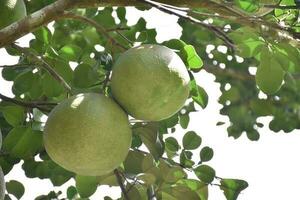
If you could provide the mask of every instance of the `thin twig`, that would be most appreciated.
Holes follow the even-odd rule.
[[[107,30],[95,21],[87,17],[80,15],[75,14],[71,12],[64,12],[64,14],[59,18],[63,18],[77,20],[88,24],[96,28],[97,31],[101,34],[102,34],[110,40],[112,41],[112,43],[116,45],[123,50],[125,50],[129,49],[121,44],[108,34]]]
[[[41,103],[37,102],[27,102],[11,98],[6,96],[2,94],[0,94],[0,99],[2,99],[4,101],[12,103],[23,107],[30,108],[37,108],[42,111],[49,112],[52,110],[43,107],[41,106],[54,105],[52,104],[53,103],[49,104],[45,102]]]
[[[116,31],[116,33],[122,37],[126,42],[128,42],[131,47],[134,45],[134,42],[129,39],[119,31]]]
[[[29,57],[35,62],[39,65],[38,66],[42,67],[55,79],[62,84],[69,94],[71,92],[71,88],[69,84],[65,81],[63,77],[58,74],[45,60],[39,57],[26,48],[21,47],[15,44],[12,44],[11,47],[19,51]]]
[[[107,33],[108,32],[121,31],[131,30],[130,29],[130,27],[119,27],[115,28],[105,29]]]
[[[124,198],[127,200],[131,200],[130,199],[126,190],[125,186],[124,186],[122,178],[118,170],[116,169],[115,168],[114,173],[117,179],[119,185],[121,189],[123,194],[124,194]]]
[[[269,8],[284,9],[300,9],[300,5],[291,5],[287,6],[273,5],[261,5],[264,7]]]
[[[177,16],[178,17],[196,24],[208,29],[216,34],[217,37],[225,42],[233,52],[234,48],[234,44],[232,40],[226,35],[226,33],[221,30],[217,27],[213,25],[205,23],[201,21],[190,16],[178,13],[173,10],[163,6],[162,4],[151,2],[153,1],[145,0],[138,0],[140,1],[150,5],[166,13]]]

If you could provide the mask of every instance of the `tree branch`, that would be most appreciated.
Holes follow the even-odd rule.
[[[71,92],[71,88],[67,82],[63,79],[63,77],[58,74],[44,59],[40,58],[33,53],[27,49],[19,46],[15,44],[12,44],[11,47],[15,49],[29,57],[35,62],[40,65],[37,66],[43,67],[43,68],[55,79],[64,86],[64,87],[69,93]]]
[[[6,96],[2,94],[0,94],[0,99],[6,102],[9,102],[23,107],[30,108],[37,108],[42,111],[48,112],[52,111],[48,109],[43,107],[44,106],[52,105],[56,105],[55,103],[39,102],[27,102],[11,98]]]
[[[99,7],[126,6],[141,6],[146,5],[139,0],[78,0],[58,0],[53,3],[29,15],[23,19],[8,26],[0,31],[0,48],[9,45],[15,41],[19,38],[52,21],[58,19],[66,11],[75,8]],[[195,8],[204,8],[208,10],[213,13],[217,13],[221,15],[233,15],[236,17],[244,15],[238,11],[233,12],[234,9],[231,9],[226,6],[217,3],[213,1],[185,0],[155,0],[152,2],[162,3],[177,7],[194,9]]]
[[[102,34],[110,40],[111,40],[113,44],[117,45],[119,47],[123,50],[125,50],[129,49],[121,44],[108,34],[107,30],[95,21],[91,19],[84,16],[79,15],[69,12],[64,12],[63,15],[60,16],[60,18],[67,18],[80,21],[88,24],[96,28],[97,31],[101,34]],[[116,29],[115,31],[117,31]]]
[[[263,7],[270,8],[285,9],[300,9],[300,5],[293,5],[287,6],[273,5],[263,5]]]
[[[195,24],[203,27],[215,33],[218,38],[224,41],[231,50],[234,50],[234,44],[232,40],[221,30],[217,27],[213,25],[209,24],[207,24],[201,21],[190,16],[178,13],[171,9],[163,6],[162,4],[156,3],[152,1],[146,0],[138,0],[140,1],[150,5],[164,12],[169,14],[174,15],[183,19],[191,22]]]
[[[129,196],[128,195],[124,185],[123,182],[122,178],[119,171],[116,169],[115,168],[114,173],[117,179],[119,185],[122,191],[122,192],[124,195],[125,200],[130,200]]]

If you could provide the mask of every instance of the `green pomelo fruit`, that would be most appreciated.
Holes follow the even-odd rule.
[[[1,0],[0,7],[0,29],[1,29],[25,17],[26,15],[26,8],[25,4],[23,0]]]
[[[92,93],[86,93],[77,95],[63,101],[51,111],[45,126],[44,133],[44,143],[46,151],[53,160],[61,166],[80,175],[91,176],[97,176],[106,174],[119,166],[127,156],[131,143],[132,134],[127,115],[113,100],[103,95]]]
[[[169,117],[176,113],[184,104],[189,95],[189,83],[190,79],[184,63],[177,54],[167,47],[159,45],[144,45],[130,49],[119,57],[113,67],[112,79],[111,83],[112,93],[117,102],[132,116],[137,119],[154,121],[158,121]]]
[[[4,200],[5,194],[5,185],[4,176],[1,166],[0,169],[0,200]]]

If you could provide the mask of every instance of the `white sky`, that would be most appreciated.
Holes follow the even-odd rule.
[[[238,200],[257,200],[264,199],[281,200],[285,199],[290,200],[298,199],[300,195],[298,180],[300,180],[300,158],[297,156],[300,151],[300,135],[298,130],[288,134],[271,132],[266,128],[260,130],[261,136],[259,142],[250,142],[244,134],[240,139],[236,140],[227,137],[226,128],[228,124],[228,118],[218,114],[221,106],[217,101],[221,93],[219,89],[219,84],[214,82],[214,76],[202,71],[196,75],[196,79],[201,86],[205,88],[209,96],[209,103],[206,109],[192,114],[190,124],[187,130],[183,131],[179,130],[171,136],[182,138],[184,132],[188,130],[193,130],[201,135],[203,142],[202,146],[207,145],[213,148],[215,153],[213,159],[208,163],[216,170],[218,177],[244,179],[251,185],[239,196]],[[152,10],[143,14],[147,21],[147,28],[157,27],[159,41],[180,37],[181,28],[176,24],[177,18],[152,9]],[[22,199],[27,200],[31,200],[38,195],[45,194],[52,190],[52,185],[48,180],[32,179],[27,179],[18,164],[6,177],[6,181],[13,179],[23,182],[26,188],[26,192]],[[101,187],[93,197],[95,200],[103,199],[104,195],[109,195],[114,198],[119,197],[119,189],[115,188]],[[13,64],[17,63],[16,58],[8,56],[4,50],[0,48],[0,65]],[[221,200],[225,198],[217,186],[212,186],[210,189],[209,200]],[[11,83],[7,82],[0,78],[0,93],[11,96]],[[142,13],[129,8],[131,14],[128,18],[130,24],[134,24]],[[63,186],[62,192],[66,191],[67,186],[74,183],[73,179]],[[216,124],[219,120],[226,121],[225,125],[217,127]],[[22,38],[21,45],[26,45],[28,40]],[[263,121],[269,121],[271,118],[264,118]]]

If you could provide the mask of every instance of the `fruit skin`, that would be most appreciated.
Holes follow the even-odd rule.
[[[5,185],[4,176],[1,166],[0,169],[0,200],[4,200],[5,194]]]
[[[0,29],[1,29],[25,17],[26,15],[26,8],[25,4],[23,0],[1,0],[0,7]]]
[[[190,79],[184,63],[177,54],[167,47],[159,45],[149,45],[149,44],[130,49],[121,55],[116,62],[113,67],[111,86],[113,96],[122,107],[132,116],[137,119],[153,121],[159,121],[169,117],[176,113],[184,104],[189,95],[189,83]]]
[[[92,93],[86,93],[77,95],[63,101],[51,111],[47,120],[44,130],[44,143],[46,151],[53,160],[61,166],[80,175],[91,176],[97,176],[106,174],[119,166],[126,157],[130,147],[132,135],[127,115],[113,100],[100,94]]]

